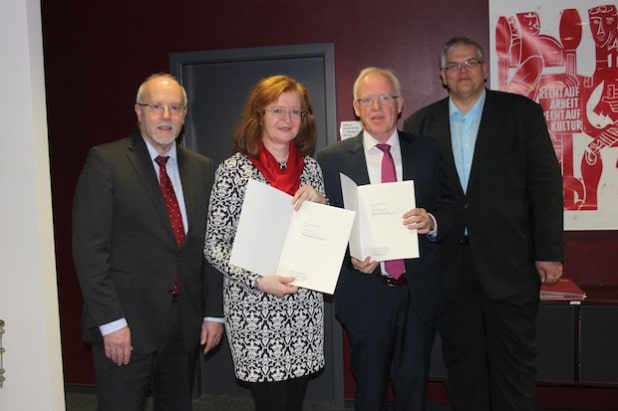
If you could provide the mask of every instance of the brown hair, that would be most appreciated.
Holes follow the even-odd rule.
[[[301,124],[297,135],[294,140],[298,151],[304,156],[312,154],[316,143],[316,124],[309,94],[307,88],[301,83],[290,77],[283,75],[275,75],[261,80],[256,84],[248,96],[238,124],[233,137],[233,150],[253,157],[257,156],[260,141],[262,137],[263,129],[262,119],[267,105],[275,101],[285,92],[296,92],[301,97],[301,109],[306,113],[301,118]]]

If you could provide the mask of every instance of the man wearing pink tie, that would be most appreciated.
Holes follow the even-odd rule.
[[[398,79],[391,71],[371,66],[361,71],[354,85],[354,109],[363,126],[363,131],[355,137],[334,144],[322,150],[316,157],[323,170],[326,192],[331,205],[343,207],[339,172],[349,177],[358,185],[373,184],[391,181],[414,180],[416,206],[402,215],[402,225],[418,230],[420,258],[380,262],[368,258],[362,261],[348,255],[344,261],[335,295],[336,315],[347,329],[351,345],[351,367],[356,380],[355,410],[378,411],[387,409],[387,386],[390,378],[395,395],[393,410],[424,410],[426,380],[428,375],[431,350],[436,330],[436,319],[442,307],[442,282],[438,244],[449,230],[454,220],[453,202],[441,164],[439,145],[431,139],[397,131],[397,122],[404,103]]]

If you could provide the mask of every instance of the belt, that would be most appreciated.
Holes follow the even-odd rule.
[[[384,275],[380,275],[381,279],[383,283],[384,283],[388,286],[393,287],[407,284],[407,278],[403,275],[396,279],[393,277]]]
[[[464,235],[460,241],[460,244],[463,245],[469,245],[470,241],[469,242],[469,237],[468,235]]]

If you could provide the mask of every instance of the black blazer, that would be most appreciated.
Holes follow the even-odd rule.
[[[462,248],[458,243],[464,235],[464,226],[468,229],[470,247],[483,288],[491,298],[500,298],[513,295],[529,287],[539,287],[540,280],[534,266],[534,261],[563,261],[563,197],[561,171],[546,126],[541,106],[523,96],[502,92],[487,90],[466,193],[462,189],[456,169],[451,144],[448,97],[416,112],[405,121],[404,127],[406,131],[434,137],[440,143],[446,174],[455,194],[457,208],[455,229],[445,244],[444,253],[450,266],[447,272],[447,291],[452,294],[457,286]]]
[[[415,180],[415,195],[417,207],[426,209],[434,215],[438,224],[438,241],[444,237],[453,224],[453,201],[441,164],[439,145],[432,139],[399,132],[404,180]],[[349,253],[345,258],[335,293],[335,312],[342,322],[360,330],[367,329],[378,310],[376,306],[379,292],[384,289],[380,279],[380,267],[371,275],[365,275],[352,268]],[[430,241],[422,234],[419,238],[420,259],[405,259],[407,278],[415,311],[421,319],[426,320],[437,317],[442,307],[443,284],[438,243]],[[356,137],[339,142],[324,149],[316,157],[323,171],[326,193],[331,205],[343,207],[340,179],[340,172],[351,178],[358,185],[370,184],[362,140],[362,132]]]
[[[207,210],[214,173],[212,161],[201,155],[178,146],[178,161],[188,221],[188,231],[181,249],[177,247],[156,174],[144,140],[138,132],[127,138],[91,149],[76,188],[73,207],[73,256],[85,304],[83,323],[86,340],[96,344],[102,342],[98,326],[125,317],[130,328],[133,348],[137,352],[152,352],[162,339],[172,299],[170,289],[176,271],[179,277],[181,310],[186,349],[198,346],[203,316],[222,316],[222,277],[204,260],[203,251]]]

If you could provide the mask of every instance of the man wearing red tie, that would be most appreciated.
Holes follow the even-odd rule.
[[[83,328],[85,340],[92,343],[99,410],[142,410],[151,381],[156,410],[191,410],[192,381],[199,345],[207,352],[219,343],[223,331],[221,277],[202,257],[207,207],[214,174],[212,160],[175,144],[183,125],[187,107],[187,98],[183,87],[170,74],[157,74],[148,78],[139,88],[135,107],[140,131],[126,138],[91,149],[76,188],[73,210],[73,256],[84,300]]]
[[[441,165],[439,145],[431,139],[397,131],[397,124],[403,105],[398,78],[390,71],[371,66],[361,71],[354,85],[354,111],[363,124],[363,131],[356,136],[327,147],[318,154],[317,159],[323,170],[326,192],[331,205],[343,207],[339,173],[343,173],[360,185],[393,181],[414,180],[416,205],[402,216],[402,225],[418,230],[420,258],[380,262],[372,261],[369,257],[363,261],[348,256],[344,262],[335,294],[336,315],[347,329],[351,344],[351,367],[356,380],[355,410],[378,411],[387,409],[387,385],[390,377],[395,394],[393,410],[424,410],[426,380],[428,375],[431,350],[436,330],[436,319],[442,307],[442,283],[438,244],[448,231],[454,221],[453,202]]]

